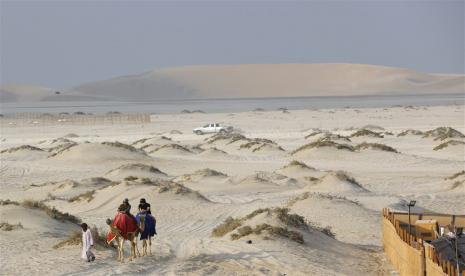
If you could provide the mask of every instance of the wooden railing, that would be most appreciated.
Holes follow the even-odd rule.
[[[445,260],[436,252],[434,247],[428,243],[417,237],[409,232],[408,223],[407,225],[403,222],[395,218],[396,213],[391,211],[387,208],[383,208],[382,213],[383,217],[389,221],[394,227],[400,239],[413,248],[414,248],[425,253],[421,255],[426,259],[421,264],[425,266],[421,271],[425,271],[425,275],[429,276],[430,275],[434,276],[439,275],[456,276],[460,275],[453,263],[449,261]],[[465,276],[465,270],[463,270],[461,275]]]

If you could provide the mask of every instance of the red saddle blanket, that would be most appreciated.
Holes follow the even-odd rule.
[[[120,235],[125,239],[127,239],[129,233],[133,233],[137,231],[138,227],[135,218],[128,215],[126,213],[118,212],[115,217],[110,227],[116,230],[117,229]],[[114,239],[115,239],[117,235],[113,231],[109,230],[107,237],[107,242],[109,243]]]

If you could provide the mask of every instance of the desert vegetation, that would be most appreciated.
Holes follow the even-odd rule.
[[[350,137],[358,137],[367,136],[377,138],[381,138],[385,137],[381,134],[368,129],[360,129],[351,135]]]
[[[450,127],[438,127],[438,128],[425,132],[423,136],[425,138],[430,137],[434,137],[435,141],[439,140],[441,141],[450,138],[465,138],[465,135],[459,131],[456,130]]]
[[[465,145],[465,142],[457,140],[449,140],[449,141],[442,143],[437,146],[433,148],[433,150],[438,151],[450,146]],[[436,138],[435,140],[437,140]]]
[[[122,148],[126,150],[128,150],[132,152],[139,152],[139,150],[134,147],[130,145],[129,145],[119,142],[115,141],[117,142],[103,142],[100,144],[113,147]]]
[[[37,201],[30,200],[26,200],[21,203],[23,207],[31,209],[36,209],[44,211],[48,216],[52,218],[60,221],[63,222],[67,221],[75,224],[79,224],[81,221],[80,219],[74,216],[67,213],[63,213],[59,211],[53,207],[52,208],[48,206],[41,202]]]
[[[371,149],[385,151],[390,152],[397,153],[399,152],[395,149],[391,147],[384,144],[376,143],[368,143],[364,142],[364,143],[359,144],[354,147],[354,150],[356,150]]]
[[[78,246],[82,244],[82,231],[78,230],[71,232],[71,234],[67,238],[59,242],[53,246],[54,249],[58,249],[67,246]],[[105,233],[100,232],[97,227],[93,226],[92,228],[91,226],[91,231],[94,243],[94,245],[101,247],[107,248],[114,247],[113,244],[108,244],[106,241],[106,237]]]
[[[96,190],[91,190],[82,194],[72,197],[68,199],[68,202],[72,202],[83,201],[90,202],[94,197]]]
[[[337,143],[333,141],[325,139],[320,139],[320,140],[304,145],[298,148],[291,152],[291,154],[295,154],[302,151],[315,148],[330,147],[342,150],[354,151],[354,149],[351,145],[347,144],[343,144]]]
[[[20,146],[11,148],[0,151],[0,153],[11,153],[23,150],[36,151],[44,151],[41,149],[33,146],[27,145],[22,145]]]
[[[236,231],[230,235],[231,240],[236,240],[248,235],[253,234],[259,235],[263,232],[266,232],[267,234],[286,238],[299,243],[304,243],[304,239],[302,233],[293,230],[289,230],[288,227],[305,231],[309,230],[309,225],[306,221],[305,218],[297,214],[290,214],[288,208],[281,208],[270,208],[258,209],[247,215],[241,218],[236,218],[228,217],[224,222],[213,229],[212,234],[213,237],[222,237],[229,233]],[[253,227],[244,224],[251,219],[262,213],[267,213],[267,214],[275,217],[282,225],[282,226],[266,223],[258,224]],[[334,236],[329,228],[321,229],[312,227],[312,229],[317,230],[329,236]]]
[[[11,224],[7,222],[0,222],[0,230],[3,231],[12,231],[16,230],[23,229],[23,227],[21,223],[15,224]]]

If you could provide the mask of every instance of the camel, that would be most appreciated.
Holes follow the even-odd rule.
[[[142,243],[142,256],[148,256],[146,255],[152,256],[151,244],[151,239],[154,235],[156,233],[155,228],[155,220],[153,216],[144,212],[140,212],[136,217],[138,224],[140,232]],[[149,252],[147,254],[147,248]]]
[[[130,241],[131,251],[129,258],[129,262],[136,258],[140,254],[138,249],[136,245],[137,236],[139,230],[136,223],[133,218],[121,211],[116,215],[114,220],[107,219],[107,223],[110,227],[107,237],[107,242],[110,243],[116,239],[117,243],[117,251],[118,249],[117,261],[124,262],[124,241],[126,240]]]

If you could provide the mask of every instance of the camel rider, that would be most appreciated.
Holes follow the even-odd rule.
[[[129,216],[130,214],[131,204],[130,206],[128,198],[126,198],[123,200],[123,204],[125,207],[126,208],[125,211]]]
[[[146,202],[145,198],[141,198],[140,201],[139,207],[139,211],[144,210],[146,210],[148,214],[151,214],[150,204]]]

